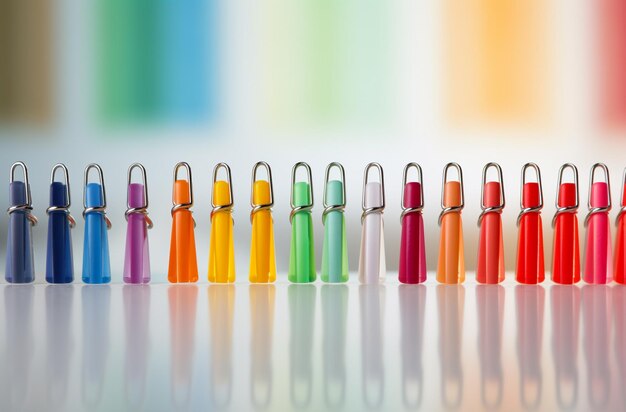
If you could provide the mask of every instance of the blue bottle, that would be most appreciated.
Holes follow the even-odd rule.
[[[89,164],[85,170],[84,207],[83,216],[85,220],[83,262],[83,267],[82,278],[84,283],[97,284],[109,283],[111,279],[110,266],[110,261],[107,230],[111,228],[111,223],[106,214],[106,194],[102,169],[98,164]],[[94,168],[98,173],[100,183],[88,183],[89,171]]]
[[[46,272],[46,281],[50,283],[71,283],[74,277],[73,268],[73,260],[71,234],[70,229],[75,226],[75,220],[71,215],[69,209],[71,204],[69,178],[68,170],[64,164],[57,164],[52,168],[50,190],[50,204],[46,212],[49,216],[48,223],[47,253]],[[60,169],[64,172],[65,183],[54,181],[55,172]]]
[[[32,227],[37,224],[37,219],[32,213],[32,203],[27,166],[22,162],[16,162],[11,166],[9,189],[9,196],[10,206],[7,211],[9,216],[8,229],[5,280],[10,283],[29,283],[33,282],[35,277],[34,270],[32,235]],[[15,171],[19,166],[23,169],[24,181],[15,181]]]

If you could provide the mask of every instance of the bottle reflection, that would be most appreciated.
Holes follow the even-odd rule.
[[[461,351],[463,336],[464,304],[465,288],[461,285],[437,285],[437,293],[439,328],[439,349],[442,381],[441,385],[442,403],[446,409],[456,409],[460,407],[463,397],[463,375]]]
[[[611,372],[609,365],[609,340],[610,332],[611,292],[608,285],[585,285],[582,290],[582,305],[584,333],[584,351],[587,364],[587,372],[589,405],[595,410],[605,409],[610,399]]]
[[[519,285],[515,287],[516,303],[517,327],[517,351],[520,373],[520,399],[522,406],[526,409],[537,410],[541,402],[542,388],[542,376],[541,359],[543,323],[545,296],[544,288],[540,285]]]
[[[181,408],[188,406],[190,400],[193,369],[195,330],[196,305],[198,290],[195,284],[176,284],[168,287],[168,298],[170,318],[171,346],[172,401],[175,406]]]
[[[552,285],[551,292],[552,330],[553,330],[552,349],[555,367],[557,401],[560,409],[572,409],[577,405],[578,391],[578,371],[577,366],[580,307],[580,291],[577,286],[569,285]]]
[[[342,407],[345,401],[346,383],[345,350],[347,323],[348,287],[342,284],[332,285],[325,284],[321,288],[321,295],[323,323],[323,389],[326,406],[330,409],[338,409]]]
[[[359,285],[359,294],[361,321],[362,367],[363,396],[364,402],[369,408],[380,408],[384,399],[384,382],[383,345],[384,331],[383,326],[385,293],[385,289],[384,285],[372,284]]]
[[[82,397],[84,404],[92,408],[98,405],[101,399],[109,348],[109,318],[111,289],[109,285],[84,285],[81,289],[82,323],[83,339],[82,383]]]
[[[398,289],[401,323],[401,348],[402,370],[402,395],[404,404],[406,408],[415,409],[419,407],[421,403],[423,392],[423,376],[422,359],[425,306],[427,288],[423,285],[400,285]]]
[[[149,360],[150,342],[150,334],[149,330],[151,290],[149,285],[124,285],[122,290],[123,298],[125,329],[125,353],[124,390],[127,404],[130,410],[140,410],[144,403],[145,399],[147,372],[147,368]]]
[[[617,365],[619,369],[619,381],[622,388],[626,382],[626,351],[624,347],[626,340],[626,286],[622,285],[617,285],[612,288],[613,300],[613,309],[615,324],[615,356],[617,361]],[[626,391],[622,391],[623,402],[626,402]]]
[[[312,356],[315,319],[316,293],[316,286],[312,285],[292,284],[288,286],[288,293],[290,320],[290,394],[292,405],[297,408],[304,408],[308,406],[311,400],[313,375],[312,368]]]
[[[65,404],[67,395],[71,354],[74,349],[74,344],[72,324],[74,287],[70,285],[57,285],[46,285],[45,292],[46,322],[46,345],[47,375],[46,379],[48,405],[54,410],[60,409]]]
[[[210,396],[215,407],[221,409],[227,407],[230,403],[232,391],[232,358],[233,330],[235,295],[235,286],[231,284],[214,284],[209,286],[208,292],[211,345],[211,369]]]
[[[251,403],[257,409],[264,409],[269,406],[272,398],[272,385],[273,381],[272,368],[273,329],[274,317],[275,289],[274,284],[250,284],[249,290],[251,325],[251,369],[250,373],[251,379]]]
[[[21,410],[26,402],[26,398],[30,385],[30,376],[32,359],[34,354],[33,311],[35,288],[31,285],[5,285],[4,290],[4,303],[6,331],[6,364],[1,367],[5,370],[8,387],[8,399],[0,399],[0,406],[7,405],[9,410]]]
[[[501,360],[505,289],[500,285],[477,285],[476,290],[476,297],[478,312],[478,326],[479,330],[478,345],[479,358],[481,371],[481,398],[483,405],[487,408],[493,409],[500,406],[503,398],[503,372]]]

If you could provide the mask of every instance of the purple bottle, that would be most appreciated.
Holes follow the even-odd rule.
[[[151,220],[148,216],[148,197],[146,171],[143,165],[139,163],[133,163],[128,170],[128,177],[127,208],[125,216],[128,223],[127,230],[124,272],[123,278],[125,283],[138,284],[150,283],[150,263],[149,254],[148,231],[153,225]],[[131,183],[132,172],[135,167],[139,169],[142,175],[142,183]]]

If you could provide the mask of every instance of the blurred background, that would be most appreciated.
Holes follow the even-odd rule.
[[[210,227],[211,170],[217,162],[228,162],[233,172],[238,279],[247,279],[250,232],[248,217],[251,166],[258,160],[268,161],[273,169],[276,206],[274,210],[278,271],[287,271],[290,230],[288,219],[291,166],[298,161],[310,162],[317,204],[314,209],[318,266],[321,261],[323,172],[329,161],[342,161],[347,173],[347,219],[351,270],[357,270],[360,229],[360,202],[363,168],[372,160],[384,166],[388,205],[385,215],[388,269],[397,268],[400,227],[399,221],[402,168],[412,160],[423,166],[428,268],[435,270],[439,239],[437,223],[443,165],[454,160],[464,169],[466,203],[464,214],[467,268],[474,269],[477,245],[481,167],[494,160],[503,166],[507,200],[504,218],[507,269],[514,268],[521,165],[536,161],[542,169],[545,196],[546,258],[550,263],[551,231],[546,229],[552,215],[558,167],[565,162],[577,163],[581,176],[581,205],[586,203],[589,168],[596,162],[606,162],[612,173],[614,204],[620,195],[626,138],[626,3],[618,0],[489,0],[443,1],[379,0],[231,1],[101,0],[1,0],[0,7],[0,167],[7,175],[12,162],[23,159],[29,167],[35,212],[42,222],[35,230],[37,276],[41,281],[44,269],[49,175],[53,163],[64,162],[70,170],[74,217],[80,218],[84,167],[97,161],[104,169],[112,228],[110,235],[114,278],[120,280],[124,249],[127,166],[136,161],[147,167],[151,216],[156,224],[150,235],[154,281],[165,281],[169,245],[172,169],[177,161],[188,161],[193,169],[197,249],[201,276],[206,276]],[[82,218],[73,233],[76,269],[82,260]],[[7,190],[0,190],[0,204],[8,204]],[[0,236],[2,262],[7,238]],[[7,219],[0,219],[1,233],[6,233]]]

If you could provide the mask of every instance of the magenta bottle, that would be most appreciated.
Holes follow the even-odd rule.
[[[416,163],[408,163],[404,170],[403,187],[401,223],[402,227],[401,234],[400,259],[399,264],[399,280],[401,283],[410,284],[422,283],[426,281],[427,273],[424,234],[424,223],[422,213],[424,204],[421,167]],[[411,182],[407,182],[407,176],[409,168],[415,168],[418,173],[418,181]]]
[[[148,216],[148,194],[146,172],[144,167],[139,163],[134,163],[129,167],[128,174],[128,179],[127,208],[125,216],[128,223],[127,228],[124,271],[123,279],[125,283],[138,284],[142,284],[149,283],[151,275],[150,266],[148,234],[148,229],[152,229],[152,222]],[[131,183],[132,172],[135,168],[139,169],[142,175],[142,183]]]

